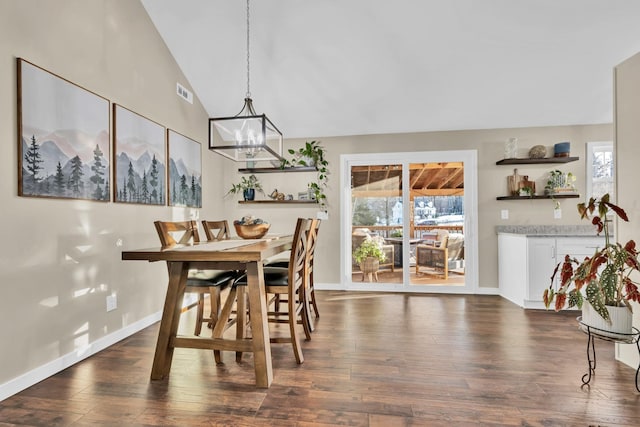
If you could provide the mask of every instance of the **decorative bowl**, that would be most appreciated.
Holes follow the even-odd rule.
[[[234,225],[237,235],[244,239],[259,239],[263,237],[268,231],[270,227],[270,224],[266,223],[248,225],[242,224],[238,224],[234,223]]]

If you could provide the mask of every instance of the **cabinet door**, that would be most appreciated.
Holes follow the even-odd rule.
[[[557,238],[557,258],[558,262],[563,262],[566,254],[576,258],[579,262],[583,261],[585,257],[589,257],[593,256],[597,248],[600,248],[604,246],[604,237],[586,237],[582,238]]]
[[[582,262],[587,257],[592,257],[597,249],[603,247],[605,242],[603,237],[583,237],[581,238],[557,238],[557,263],[564,262],[565,255],[567,255],[578,260],[578,262]],[[556,286],[559,282],[559,274],[556,280]],[[573,268],[577,267],[574,263]]]
[[[498,240],[499,280],[499,290],[501,296],[522,307],[527,297],[526,289],[527,277],[527,239],[525,235],[503,234],[498,234]]]
[[[549,287],[552,274],[556,265],[556,238],[546,238],[530,237],[528,240],[528,276],[527,299],[525,306],[529,308],[544,308],[542,297],[545,289]]]

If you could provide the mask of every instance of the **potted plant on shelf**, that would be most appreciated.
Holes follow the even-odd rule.
[[[289,160],[285,159],[282,161],[281,168],[290,167],[315,167],[317,171],[317,180],[308,184],[309,189],[324,211],[326,204],[326,196],[324,192],[327,185],[329,171],[328,166],[329,164],[325,157],[325,151],[320,142],[315,140],[310,142],[306,142],[305,145],[297,150],[289,149],[288,153],[294,157]]]
[[[263,189],[261,185],[256,176],[252,174],[248,177],[244,176],[242,177],[240,182],[232,185],[231,189],[226,194],[236,194],[242,192],[245,201],[249,201],[254,200],[255,196],[255,190],[263,192]]]
[[[549,176],[547,182],[545,186],[545,194],[550,195],[558,194],[563,193],[567,194],[576,192],[574,183],[576,179],[575,175],[571,172],[565,173],[559,170],[554,170],[549,172]]]
[[[524,197],[529,197],[534,195],[534,192],[532,188],[527,186],[526,186],[519,189],[519,196]]]
[[[381,238],[375,237],[367,237],[353,253],[354,260],[360,267],[360,269],[363,273],[363,281],[365,275],[368,275],[370,282],[372,274],[377,276],[377,272],[379,268],[379,263],[387,258],[386,257],[383,251]]]
[[[598,248],[592,257],[587,257],[581,262],[567,254],[563,263],[557,265],[551,279],[552,285],[543,293],[543,300],[548,309],[553,302],[556,311],[566,308],[577,307],[582,309],[582,324],[616,334],[632,334],[632,307],[630,301],[640,302],[640,295],[637,282],[632,279],[631,274],[639,274],[640,268],[635,240],[629,240],[625,245],[611,241],[610,224],[611,220],[606,217],[612,210],[622,221],[629,221],[624,209],[610,202],[610,197],[608,193],[600,199],[591,198],[587,204],[583,203],[578,204],[578,210],[582,219],[590,219],[599,234],[604,231],[605,242],[603,248]],[[556,292],[553,287],[553,280],[560,270],[560,286]]]

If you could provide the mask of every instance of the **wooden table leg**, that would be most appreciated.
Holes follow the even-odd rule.
[[[250,317],[256,379],[256,386],[263,388],[267,388],[271,385],[273,378],[273,373],[269,333],[267,316],[267,312],[263,271],[263,266],[261,262],[251,262],[246,264],[247,282],[247,289],[249,296]]]
[[[181,313],[181,307],[187,280],[188,268],[188,263],[182,262],[168,262],[169,266],[169,280],[155,352],[151,375],[151,380],[158,380],[162,379],[169,374],[174,350],[173,346],[170,345],[171,339],[177,335],[179,320]]]

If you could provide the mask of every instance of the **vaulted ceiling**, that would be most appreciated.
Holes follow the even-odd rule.
[[[604,123],[612,122],[613,67],[640,50],[640,0],[328,0],[316,1],[284,0],[254,0],[251,4],[250,90],[257,112],[264,113],[283,131],[285,138],[299,138],[426,131]],[[244,0],[141,0],[180,67],[210,116],[230,116],[240,111],[247,88],[246,5]]]

